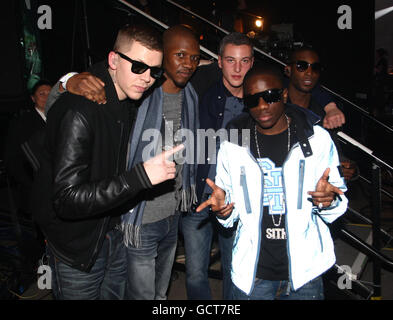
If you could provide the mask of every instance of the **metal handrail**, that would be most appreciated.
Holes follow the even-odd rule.
[[[338,229],[338,235],[341,239],[367,256],[375,260],[377,260],[381,263],[381,267],[389,272],[393,272],[393,260],[392,260],[383,254],[379,252],[372,246],[366,243],[358,237],[349,231],[344,228]]]
[[[230,32],[224,29],[213,23],[207,19],[184,7],[171,0],[167,0],[169,3],[194,16],[203,21],[214,27],[215,29],[219,30],[225,34],[229,34]]]
[[[373,224],[372,220],[371,220],[360,213],[356,210],[348,206],[347,210],[357,218],[365,223],[369,225],[371,225]],[[390,244],[392,241],[393,243],[393,236],[383,229],[381,228],[380,227],[379,231],[383,236],[386,240],[384,241],[388,244]]]
[[[340,140],[344,140],[352,145],[356,147],[368,155],[373,158],[373,160],[380,164],[387,169],[391,171],[393,171],[393,166],[387,163],[383,160],[374,155],[372,150],[366,147],[348,135],[342,132],[343,131],[338,131],[337,134],[339,136]]]
[[[119,0],[117,1],[128,7],[134,10],[145,17],[159,25],[165,29],[167,29],[170,27],[169,26],[156,19],[150,15],[141,10],[133,5],[123,0]],[[201,51],[205,52],[208,55],[215,58],[216,59],[218,59],[218,56],[214,53],[206,48],[202,46],[200,46]]]
[[[352,102],[339,94],[335,92],[323,85],[321,85],[322,88],[339,98],[345,102],[349,104],[353,107],[364,116],[370,120],[371,120],[377,123],[381,126],[383,127],[390,132],[393,133],[393,128],[389,126],[370,115],[370,114],[368,111]]]
[[[381,187],[381,191],[383,194],[391,199],[393,199],[393,194],[382,188]],[[371,184],[372,184],[372,182],[366,178],[359,174],[359,178],[366,182],[366,183]]]
[[[356,296],[360,296],[364,299],[369,300],[372,296],[374,292],[373,289],[371,289],[364,284],[359,280],[350,278],[351,284],[351,288],[347,288],[341,289],[339,290],[344,290],[344,292],[349,293],[357,298]],[[330,282],[335,280],[336,281],[332,283],[337,283],[341,276],[340,274],[343,273],[347,274],[348,277],[351,277],[351,274],[350,274],[344,269],[336,263],[333,266],[326,274],[327,275]]]
[[[172,4],[186,12],[191,14],[201,20],[207,23],[212,26],[216,29],[219,30],[225,34],[229,34],[230,32],[222,28],[208,20],[200,16],[194,12],[182,6],[171,0],[166,0],[167,2]],[[264,55],[278,63],[284,66],[286,66],[286,64],[278,59],[277,59],[269,54],[260,49],[256,47],[254,47],[254,50]],[[218,58],[216,57],[215,57],[216,59]]]

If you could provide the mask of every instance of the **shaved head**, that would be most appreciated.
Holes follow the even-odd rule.
[[[175,93],[185,86],[196,69],[199,63],[200,57],[200,48],[198,38],[191,28],[185,25],[175,25],[166,30],[163,35],[164,49],[163,67],[165,71],[166,82],[163,85],[164,92],[171,93]]]
[[[170,46],[176,37],[181,36],[179,37],[186,38],[190,38],[194,39],[199,44],[199,40],[193,30],[189,26],[185,25],[181,24],[183,25],[176,25],[167,29],[163,34],[164,51]]]

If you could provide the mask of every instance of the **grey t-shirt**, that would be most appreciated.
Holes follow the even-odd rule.
[[[176,207],[178,200],[176,197],[176,190],[181,189],[182,178],[181,171],[184,166],[177,164],[176,167],[176,178],[162,183],[147,192],[148,197],[143,216],[142,224],[152,223],[166,218],[176,213]],[[173,139],[173,134],[180,128],[181,122],[182,101],[183,91],[176,94],[169,94],[164,92],[163,101],[163,114],[164,114],[161,128],[161,132],[163,137],[163,147],[165,144],[165,140],[169,141],[169,140]],[[164,136],[165,132],[170,132],[169,137]]]

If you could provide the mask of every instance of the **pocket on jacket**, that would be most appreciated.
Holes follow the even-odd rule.
[[[246,174],[245,167],[243,166],[241,166],[240,171],[241,169],[240,176],[240,183],[243,191],[243,195],[245,207],[247,214],[249,214],[253,211],[251,211],[251,206],[248,189],[247,184]]]

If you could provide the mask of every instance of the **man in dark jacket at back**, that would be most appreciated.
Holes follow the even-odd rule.
[[[346,181],[351,180],[358,169],[355,163],[344,156],[337,134],[338,128],[343,124],[339,117],[345,118],[341,111],[331,104],[324,106],[311,92],[317,87],[322,71],[322,65],[320,61],[319,55],[316,50],[308,46],[304,46],[293,51],[289,63],[285,69],[285,74],[289,77],[288,92],[288,102],[293,103],[304,108],[311,110],[321,118],[319,125],[327,129],[331,136],[338,150],[340,159],[342,172]],[[335,108],[338,119],[333,119],[336,117],[331,117],[330,123],[336,123],[334,127],[326,125],[327,114],[333,108]]]
[[[136,112],[134,100],[140,99],[143,95],[163,73],[161,68],[162,58],[162,44],[160,35],[145,26],[135,26],[123,27],[119,32],[113,49],[108,56],[108,60],[93,67],[90,71],[105,82],[107,101],[106,106],[101,106],[82,97],[66,93],[57,101],[48,114],[45,148],[42,164],[36,183],[33,205],[36,209],[36,218],[46,237],[50,256],[52,260],[52,281],[54,296],[59,299],[123,299],[125,294],[127,266],[122,232],[117,227],[120,222],[120,215],[126,212],[132,207],[138,193],[175,176],[175,163],[166,159],[180,147],[165,152],[145,162],[136,164],[131,170],[126,170],[128,143]]]
[[[44,129],[46,120],[44,113],[45,104],[49,93],[51,89],[51,84],[46,80],[39,80],[33,87],[31,91],[31,98],[34,103],[33,107],[26,110],[10,122],[7,134],[4,157],[4,162],[7,173],[15,187],[15,195],[18,208],[26,217],[31,218],[31,213],[28,207],[28,199],[33,181],[33,170],[28,160],[24,155],[23,144],[30,139],[40,131]]]

